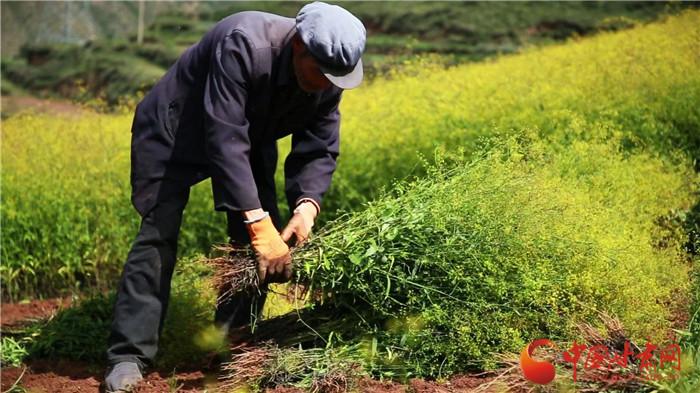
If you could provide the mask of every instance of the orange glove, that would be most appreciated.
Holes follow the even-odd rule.
[[[258,261],[258,275],[261,283],[272,282],[285,282],[290,280],[292,275],[291,258],[289,248],[280,236],[268,215],[263,219],[247,225],[247,229],[251,239],[251,244],[256,253]]]

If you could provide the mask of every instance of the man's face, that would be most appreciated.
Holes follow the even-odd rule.
[[[298,36],[293,41],[293,59],[294,71],[296,76],[297,82],[301,89],[308,93],[315,93],[326,89],[330,87],[331,83],[322,73],[316,61]]]

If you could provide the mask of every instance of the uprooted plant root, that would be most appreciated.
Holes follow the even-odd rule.
[[[359,366],[341,370],[342,369],[337,368],[327,373],[319,378],[314,378],[311,384],[311,393],[341,393],[351,391],[353,387],[357,385],[357,380],[358,376],[357,371]]]
[[[274,355],[275,347],[271,344],[267,343],[263,343],[259,345],[251,348],[243,346],[235,347],[231,349],[233,353],[231,361],[223,364],[221,369],[224,374],[220,379],[223,381],[219,387],[221,391],[230,391],[244,384],[256,383],[262,380],[269,371]]]
[[[252,251],[247,247],[236,247],[228,245],[218,245],[214,248],[224,254],[215,258],[207,259],[206,262],[214,268],[213,284],[219,294],[217,301],[218,304],[225,302],[228,298],[238,293],[247,293],[253,295],[258,295],[261,291],[263,286],[260,281],[257,271],[257,261]],[[306,286],[301,283],[297,282],[291,284],[287,289],[286,297],[290,301],[294,299],[303,299],[308,293]],[[296,249],[291,249],[292,255]]]
[[[272,341],[266,341],[254,347],[239,346],[232,348],[233,354],[231,361],[222,366],[223,375],[220,387],[223,391],[229,391],[244,386],[270,387],[287,385],[302,382],[300,376],[311,375],[311,380],[306,383],[310,391],[316,393],[337,393],[349,391],[356,383],[361,373],[359,365],[350,360],[329,356],[327,352],[320,348],[303,349],[281,348]]]
[[[257,293],[260,285],[257,273],[257,265],[254,257],[249,249],[245,248],[234,247],[230,245],[215,246],[215,250],[223,252],[223,255],[215,258],[207,259],[206,262],[214,268],[213,283],[219,294],[217,301],[220,304],[229,297],[237,293],[244,292],[252,294]]]

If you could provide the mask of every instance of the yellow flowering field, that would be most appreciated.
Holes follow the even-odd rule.
[[[661,22],[542,48],[533,48],[516,55],[444,69],[436,58],[421,58],[344,95],[342,106],[341,154],[333,185],[324,202],[324,221],[336,216],[338,209],[355,211],[393,185],[393,180],[424,173],[423,160],[431,161],[436,148],[470,155],[479,149],[484,137],[527,133],[560,149],[582,149],[581,154],[572,156],[570,165],[549,168],[564,178],[587,171],[591,152],[580,146],[587,141],[615,140],[630,156],[642,151],[654,160],[633,160],[618,168],[615,178],[603,177],[588,186],[614,204],[635,205],[634,183],[639,179],[630,175],[641,170],[651,173],[647,178],[650,189],[659,191],[655,211],[689,208],[691,154],[699,152],[700,52],[700,12],[689,11]],[[2,204],[3,298],[17,299],[28,296],[51,295],[72,289],[111,289],[138,227],[138,215],[130,205],[129,170],[131,110],[128,106],[119,114],[84,113],[78,116],[51,116],[27,113],[4,120],[2,126]],[[184,255],[208,250],[212,243],[224,241],[225,218],[213,211],[208,180],[194,188],[185,216],[179,249]],[[281,157],[288,148],[288,141],[280,142]],[[668,182],[682,186],[668,188]]]

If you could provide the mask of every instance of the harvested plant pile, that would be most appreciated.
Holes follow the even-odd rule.
[[[425,178],[396,185],[393,192],[368,204],[364,210],[340,218],[324,227],[306,246],[294,251],[297,279],[314,297],[309,302],[324,316],[331,308],[347,318],[331,330],[311,325],[328,348],[355,347],[368,371],[393,376],[445,376],[457,371],[494,366],[493,353],[516,352],[537,336],[560,340],[574,338],[578,321],[594,321],[601,310],[618,317],[634,339],[658,338],[668,329],[668,305],[689,291],[688,267],[680,255],[684,236],[672,227],[658,224],[674,220],[673,209],[689,208],[696,179],[687,163],[674,164],[640,150],[624,154],[613,129],[604,129],[568,130],[576,136],[571,144],[559,145],[527,133],[483,149],[471,159],[439,158]],[[311,322],[315,311],[305,310],[301,320]],[[307,336],[296,342],[286,340],[285,345],[308,343]]]

